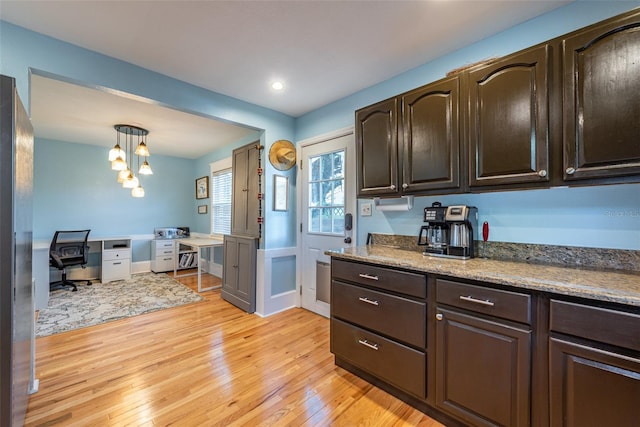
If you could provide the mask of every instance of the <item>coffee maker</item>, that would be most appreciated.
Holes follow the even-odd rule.
[[[446,257],[460,259],[474,258],[474,237],[477,232],[477,207],[462,205],[444,207],[438,202],[434,202],[431,207],[424,207],[424,221],[426,225],[422,226],[418,238],[418,245],[425,246],[424,255]]]

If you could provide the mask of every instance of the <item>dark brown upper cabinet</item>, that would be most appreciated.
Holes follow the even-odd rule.
[[[393,98],[371,105],[355,112],[355,130],[357,157],[357,185],[359,197],[390,196],[399,194],[398,176],[398,98]]]
[[[449,189],[454,190],[460,187],[460,140],[459,117],[459,78],[454,76],[414,90],[401,96],[402,126],[403,130],[402,151],[402,191],[408,194],[419,192],[424,193],[434,190]]]
[[[469,157],[469,187],[522,185],[523,184],[538,183],[545,186],[549,179],[549,143],[550,55],[551,47],[546,44],[516,53],[486,65],[471,69],[468,73],[469,114],[468,129]]]
[[[358,197],[397,196],[404,194],[428,194],[434,191],[454,190],[460,187],[460,140],[459,117],[459,78],[455,77],[444,79],[356,111],[356,144],[358,152]]]
[[[563,71],[563,121],[564,125],[563,146],[564,180],[569,181],[596,178],[610,178],[630,176],[640,174],[640,12],[616,18],[571,34],[562,40]]]

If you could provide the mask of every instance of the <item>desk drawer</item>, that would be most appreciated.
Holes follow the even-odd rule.
[[[426,298],[426,275],[370,265],[341,260],[332,259],[332,278],[344,280],[395,292],[401,293],[419,298]]]
[[[112,250],[104,250],[102,256],[103,261],[109,261],[121,259],[130,259],[131,255],[130,249],[114,249]]]
[[[393,338],[421,348],[426,348],[426,303],[412,300],[344,283],[333,281],[331,292],[331,315],[338,317]]]
[[[331,319],[331,350],[335,355],[344,359],[377,377],[401,389],[421,398],[426,396],[426,355],[423,353],[336,319]]]
[[[174,247],[172,246],[170,247],[157,247],[155,252],[155,256],[157,257],[172,256],[174,255]]]
[[[168,248],[173,249],[174,247],[174,241],[172,240],[153,240],[156,250],[161,249],[159,248],[168,249]]]
[[[129,279],[131,277],[130,268],[130,259],[120,259],[118,260],[111,260],[107,261],[103,260],[102,269],[102,275],[101,282],[104,283],[117,280]]]
[[[174,259],[175,259],[173,255],[169,256],[164,256],[158,257],[151,261],[151,268],[153,272],[165,272],[174,270]]]
[[[437,288],[437,302],[464,309],[526,324],[531,324],[531,304],[529,295],[508,291],[473,285],[441,279],[438,279],[436,283]]]

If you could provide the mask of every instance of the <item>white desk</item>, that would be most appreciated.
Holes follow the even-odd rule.
[[[103,283],[107,281],[130,278],[131,264],[131,237],[97,237],[89,235],[88,242],[90,249],[90,253],[100,252],[101,261],[99,266],[92,266],[86,269],[81,277],[73,277],[73,279],[83,280],[98,279]],[[50,273],[49,266],[49,255],[50,241],[37,240],[32,242],[33,260],[32,271],[33,277],[36,281],[35,288],[36,310],[48,308]],[[76,270],[76,275],[81,270]]]
[[[202,257],[201,254],[202,249],[209,249],[223,245],[224,243],[222,239],[205,238],[181,238],[175,240],[175,253],[176,255],[174,265],[174,277],[180,277],[189,276],[197,274],[198,278],[198,292],[220,288],[220,286],[213,286],[205,288],[202,288],[201,279],[201,271],[202,273],[201,262]],[[179,260],[180,245],[188,246],[197,253],[197,273],[189,273],[178,275],[177,272]]]

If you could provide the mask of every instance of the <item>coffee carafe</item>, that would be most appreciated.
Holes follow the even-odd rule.
[[[447,208],[442,206],[440,202],[434,202],[431,207],[424,207],[424,219],[425,225],[421,227],[418,238],[418,245],[425,246],[424,253],[446,254],[449,237],[449,230],[445,220]]]
[[[474,234],[477,233],[477,208],[460,204],[459,206],[449,206],[445,216],[445,220],[449,227],[448,255],[464,259],[475,257],[474,250]]]

